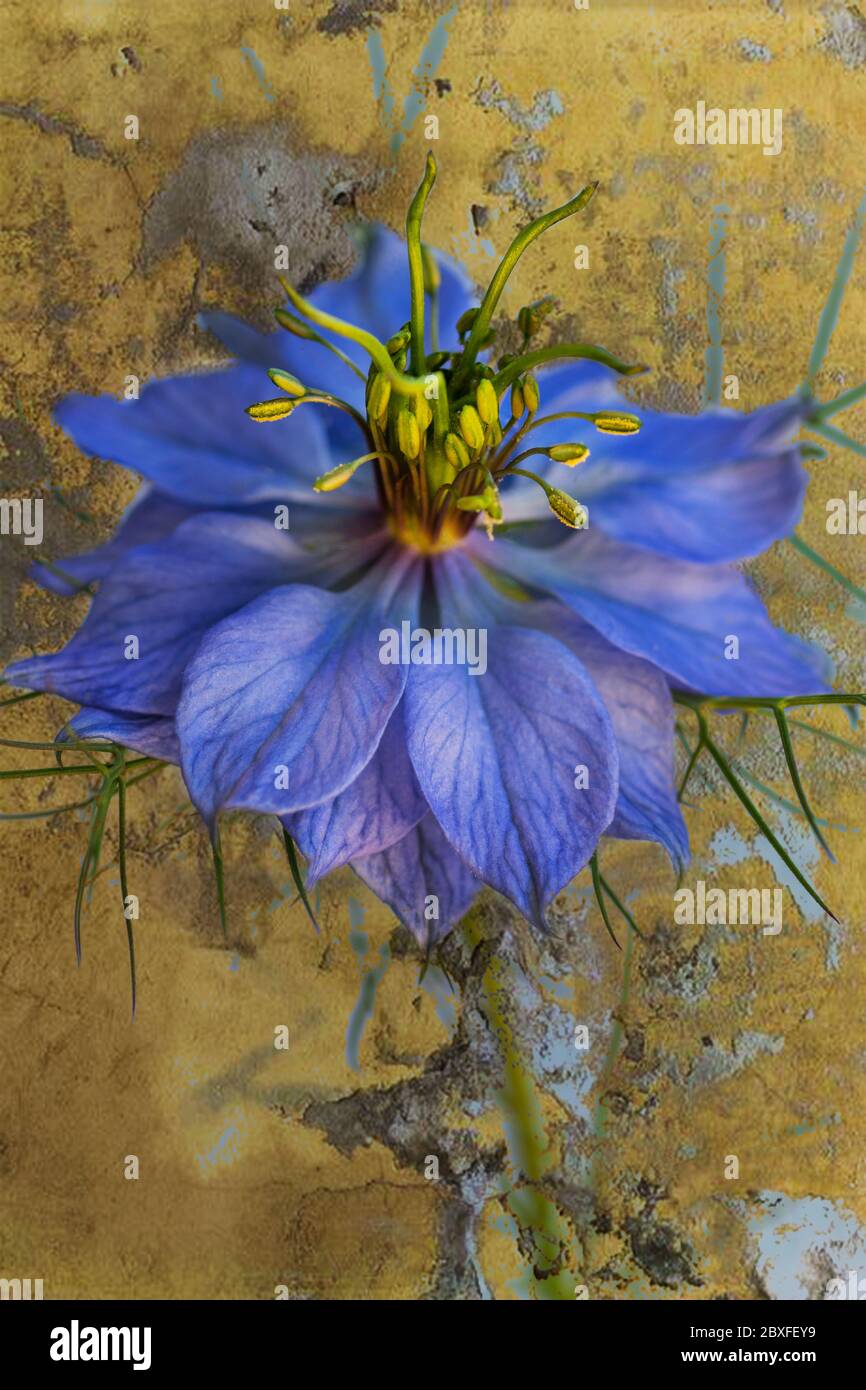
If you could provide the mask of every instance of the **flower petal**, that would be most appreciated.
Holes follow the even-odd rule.
[[[604,834],[618,838],[656,841],[666,848],[677,868],[689,858],[689,835],[677,800],[674,778],[674,706],[667,681],[657,667],[612,645],[589,625],[560,603],[525,604],[528,619],[572,650],[586,668],[610,715],[619,754],[619,785],[616,814]]]
[[[428,814],[403,838],[383,852],[354,859],[351,866],[372,891],[391,908],[399,919],[407,925],[423,948],[442,940],[468,909],[481,885],[451,847],[432,814]]]
[[[614,645],[652,662],[680,686],[710,695],[778,697],[826,690],[823,656],[799,639],[773,626],[762,602],[740,571],[728,566],[697,566],[610,539],[591,528],[546,551],[499,540],[493,547],[473,540],[472,551],[482,560],[527,585],[553,594],[574,609]]]
[[[282,424],[260,424],[246,416],[244,407],[274,393],[266,376],[253,367],[242,365],[224,370],[154,381],[144,387],[139,400],[121,402],[110,396],[69,395],[54,408],[57,422],[85,452],[129,466],[157,484],[161,491],[182,502],[217,507],[268,500],[313,502],[312,481],[332,463],[317,411],[305,406]],[[365,440],[358,430],[359,453]]]
[[[105,579],[81,628],[60,652],[17,662],[7,670],[8,680],[28,688],[51,691],[82,704],[146,714],[174,714],[184,668],[207,629],[264,591],[314,571],[312,558],[266,521],[216,513],[203,513],[185,522],[167,539],[131,550],[123,563]]]
[[[178,764],[181,758],[173,719],[168,717],[131,714],[94,708],[84,708],[70,722],[67,729],[79,739],[107,739],[152,758]],[[67,741],[61,734],[57,742]]]
[[[716,407],[691,416],[644,409],[611,395],[610,373],[580,366],[569,373],[559,367],[552,399],[545,390],[541,416],[567,410],[627,409],[641,418],[641,431],[628,437],[597,433],[589,422],[558,421],[532,429],[525,442],[541,449],[574,437],[588,444],[592,453],[577,474],[573,489],[590,510],[592,525],[610,536],[697,563],[718,563],[758,555],[776,540],[789,534],[800,518],[808,478],[795,441],[804,423],[806,404],[797,397],[746,413]],[[508,521],[547,520],[549,513],[543,492],[521,480],[504,491]],[[571,491],[563,468],[547,465],[542,470],[549,479]]]
[[[211,826],[221,807],[236,807],[284,815],[334,798],[357,778],[374,753],[406,683],[406,668],[381,663],[379,636],[384,621],[415,614],[421,567],[402,553],[391,553],[351,589],[337,594],[298,585],[274,589],[214,628],[204,639],[187,671],[177,717],[184,775],[193,800]]]
[[[374,755],[354,781],[332,801],[283,817],[283,824],[309,861],[307,884],[311,886],[325,874],[359,856],[366,856],[386,850],[408,834],[428,811],[409,758],[401,703],[396,706]]]
[[[32,578],[50,591],[67,596],[76,593],[79,585],[91,583],[103,579],[123,555],[134,547],[159,540],[173,532],[181,522],[195,514],[197,509],[159,492],[150,485],[144,485],[121,517],[116,531],[108,542],[81,554],[64,557],[56,565],[76,583],[70,584],[38,562],[31,569]]]
[[[421,788],[447,838],[477,875],[511,899],[537,926],[544,928],[544,906],[587,862],[616,809],[617,753],[609,716],[578,658],[547,634],[501,621],[521,607],[499,599],[462,557],[448,553],[437,561],[435,573],[443,628],[464,630],[478,623],[487,634],[486,670],[474,677],[466,665],[413,666],[406,689],[405,708],[410,754]],[[577,789],[576,768],[588,769],[588,785]]]

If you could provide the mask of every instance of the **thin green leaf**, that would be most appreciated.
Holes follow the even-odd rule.
[[[74,907],[73,921],[76,961],[80,965],[82,956],[81,947],[81,917],[86,890],[92,885],[92,876],[98,868],[102,842],[109,805],[115,790],[115,782],[109,778],[100,790],[95,802],[91,823],[91,828],[77,883]]]
[[[602,886],[598,864],[597,852],[591,856],[590,863],[593,887],[597,903],[604,923],[609,935],[618,949],[622,948],[613,930],[609,917],[604,899],[604,891]]]
[[[801,885],[813,899],[834,921],[838,921],[834,914],[807,879],[773,831],[731,768],[723,753],[715,744],[704,726],[704,739],[705,745],[733,791],[783,862]]]
[[[866,445],[852,438],[834,426],[821,423],[816,423],[806,426],[812,431],[818,434],[830,443],[846,449],[861,457],[866,458]]]
[[[835,862],[835,858],[820,829],[807,797],[798,768],[793,744],[784,711],[778,708],[774,713],[790,777],[803,812],[816,838],[831,862]]]
[[[832,285],[820,316],[815,340],[810,354],[804,386],[805,391],[811,391],[818,373],[823,363],[830,340],[838,319],[845,291],[859,242],[866,209],[866,197],[864,197],[857,210],[853,224],[847,233]]]
[[[802,720],[791,719],[788,724],[802,730],[846,748],[862,756],[866,756],[866,747],[856,744],[852,741],[825,729],[818,725],[814,725]]]
[[[856,404],[866,396],[866,382],[844,392],[835,398],[820,405],[815,412],[813,418],[822,421],[826,420],[852,406]]]
[[[677,801],[682,801],[688,783],[692,773],[704,746],[704,740],[700,736],[698,742],[692,753],[686,768],[677,793]]]
[[[215,826],[211,842],[218,906],[222,931],[224,939],[228,940],[224,874],[224,868],[218,830]]]
[[[0,701],[0,708],[17,704],[23,702],[40,697],[47,692],[37,691],[29,692]]]
[[[125,804],[126,790],[122,776],[118,780],[117,788],[118,804],[118,858],[123,912],[127,936],[130,972],[132,1016],[134,1020],[136,1008],[136,971],[134,934],[131,920],[127,915],[128,884],[127,879],[125,831]]]
[[[615,906],[633,931],[639,938],[644,939],[643,934],[638,926],[636,921],[631,913],[620,900],[604,876],[599,873],[599,881],[604,891],[611,899]]]
[[[853,597],[866,605],[866,590],[856,585],[844,574],[812,548],[795,533],[787,537],[788,543],[796,550],[835,581]]]
[[[0,771],[0,779],[11,780],[43,776],[54,777],[65,775],[85,774],[93,776],[94,766],[75,765],[70,767],[65,766],[59,767],[38,768]]]
[[[289,866],[297,892],[317,933],[320,931],[310,903],[298,860],[295,846],[291,837],[281,824],[283,840]]]

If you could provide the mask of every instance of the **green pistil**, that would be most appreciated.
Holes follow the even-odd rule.
[[[539,365],[562,359],[585,359],[597,361],[611,368],[619,374],[629,376],[641,374],[648,369],[642,364],[627,364],[598,346],[587,343],[572,343],[551,346],[535,350],[512,360],[494,379],[494,386],[500,396],[517,377]]]
[[[564,205],[536,219],[517,234],[501,261],[488,287],[479,310],[472,323],[471,329],[459,363],[454,385],[457,390],[467,378],[490,328],[493,314],[510,276],[522,254],[540,235],[558,222],[579,212],[587,205],[598,187],[597,181],[585,186],[579,194]]]
[[[425,370],[424,300],[425,290],[424,258],[421,241],[421,225],[426,202],[436,177],[436,165],[432,153],[428,153],[424,177],[411,203],[407,217],[407,239],[411,300],[410,320],[411,332],[411,367],[413,375],[418,376]]]
[[[296,309],[316,324],[356,343],[364,349],[381,372],[385,374],[398,392],[408,395],[425,394],[426,378],[406,375],[397,369],[385,345],[371,333],[338,317],[319,310],[297,292],[288,280],[279,276],[280,283]]]

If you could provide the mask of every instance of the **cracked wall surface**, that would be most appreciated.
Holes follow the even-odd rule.
[[[125,938],[111,869],[96,886],[85,920],[83,966],[74,967],[70,906],[86,833],[83,815],[3,823],[0,1012],[0,1275],[42,1276],[48,1297],[351,1298],[526,1298],[587,1292],[591,1299],[822,1298],[829,1279],[866,1265],[866,987],[863,755],[804,734],[797,753],[839,863],[824,862],[791,798],[774,731],[753,722],[740,762],[762,786],[774,829],[835,909],[835,924],[804,897],[709,764],[699,767],[689,793],[694,858],[683,882],[785,888],[784,931],[674,923],[672,874],[657,847],[621,843],[604,850],[604,866],[644,932],[620,952],[604,931],[585,875],[557,900],[546,942],[488,894],[422,979],[411,938],[347,870],[322,884],[317,937],[297,902],[280,848],[263,821],[233,821],[226,834],[231,939],[220,936],[206,837],[172,769],[130,794],[129,876],[141,903],[138,1018],[130,1024]],[[0,16],[0,127],[3,139],[0,437],[3,496],[45,498],[45,557],[54,559],[107,538],[136,484],[109,461],[85,459],[51,422],[51,405],[67,391],[119,392],[128,373],[144,379],[222,360],[195,322],[200,308],[218,305],[266,324],[274,301],[273,242],[288,244],[293,278],[307,286],[349,270],[359,217],[401,226],[426,150],[424,116],[437,115],[439,176],[425,235],[486,280],[517,226],[595,177],[602,188],[578,226],[563,223],[521,267],[502,304],[507,315],[545,292],[560,300],[559,328],[653,367],[630,391],[636,404],[697,411],[711,342],[707,287],[713,224],[724,207],[725,272],[720,315],[725,371],[738,374],[742,409],[785,397],[800,383],[823,302],[863,191],[866,18],[858,5],[767,0],[663,4],[373,0],[132,4],[132,0],[7,0]],[[840,690],[866,687],[864,538],[826,534],[826,501],[863,486],[862,459],[832,446],[812,475],[801,535],[862,591],[843,587],[784,543],[747,567],[776,620],[831,652]],[[56,600],[27,579],[31,550],[0,537],[2,661],[60,645],[81,621],[87,599]],[[673,111],[697,103],[784,109],[783,151],[675,145]],[[866,260],[860,252],[818,390],[825,397],[859,383],[866,368]],[[51,736],[68,711],[48,698],[4,712],[4,737]],[[3,811],[38,809],[66,798],[54,783],[4,783]],[[532,1274],[539,1223],[557,1250],[551,1278]],[[856,739],[839,713],[814,722]],[[139,1181],[123,1179],[125,1156],[139,1156]],[[574,269],[575,242],[588,246],[589,270]],[[845,427],[866,438],[862,405]],[[2,766],[24,766],[27,753],[9,749]],[[288,1051],[272,1046],[279,1025],[289,1027]],[[138,117],[139,139],[123,138],[127,116]]]

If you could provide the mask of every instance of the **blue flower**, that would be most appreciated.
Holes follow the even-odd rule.
[[[228,368],[152,382],[135,402],[70,395],[57,407],[56,420],[86,453],[116,460],[147,482],[109,544],[61,563],[72,584],[43,569],[41,582],[62,593],[84,583],[98,586],[85,622],[62,652],[19,661],[6,674],[17,685],[55,692],[83,706],[70,727],[179,764],[191,797],[212,830],[227,808],[276,814],[309,861],[309,882],[348,862],[423,942],[441,939],[487,882],[542,928],[547,904],[591,858],[602,835],[659,842],[677,864],[688,856],[688,837],[673,783],[673,689],[722,696],[784,696],[824,690],[825,664],[806,644],[776,628],[737,564],[793,530],[807,484],[796,441],[808,407],[801,396],[745,414],[715,408],[695,417],[644,411],[638,426],[617,392],[624,365],[595,348],[528,348],[542,307],[522,311],[523,350],[482,365],[496,293],[478,304],[457,268],[420,254],[410,215],[408,280],[405,242],[377,229],[353,278],[319,287],[307,302],[288,286],[290,304],[277,315],[290,332],[264,334],[221,312],[202,319],[237,359]],[[438,350],[422,310],[436,299],[450,357]],[[484,662],[458,658],[472,635],[483,640]],[[265,368],[284,395],[260,405]],[[561,489],[568,476],[580,478],[580,502]],[[382,656],[393,635],[397,659]]]

